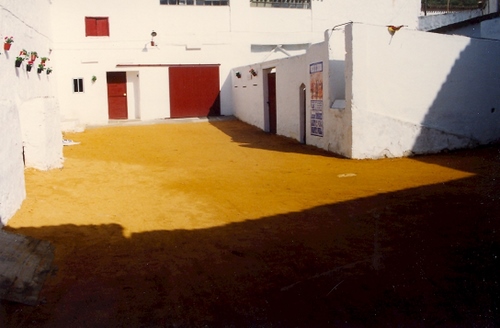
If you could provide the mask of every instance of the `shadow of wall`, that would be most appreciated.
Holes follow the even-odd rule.
[[[385,327],[393,325],[414,326],[495,326],[499,324],[500,287],[498,283],[500,244],[497,234],[500,229],[500,190],[497,183],[500,173],[493,168],[498,161],[498,148],[482,149],[475,161],[464,163],[462,168],[478,174],[470,178],[334,204],[207,229],[144,232],[125,238],[120,225],[82,226],[68,225],[8,230],[51,241],[55,246],[57,272],[48,279],[42,292],[40,305],[32,307],[2,302],[5,326],[55,327],[59,326],[144,327],[256,326],[271,327],[320,327],[332,325]]]

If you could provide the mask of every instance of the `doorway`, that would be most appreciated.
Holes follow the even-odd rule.
[[[299,88],[299,108],[300,132],[299,136],[300,140],[299,140],[301,144],[306,144],[306,137],[307,133],[306,128],[306,87],[304,83],[302,83]]]
[[[268,132],[276,134],[277,130],[277,119],[276,96],[276,72],[273,70],[267,73],[267,94],[268,98],[267,101],[268,109],[267,113],[268,123]]]
[[[107,72],[107,81],[108,103],[108,115],[109,119],[128,119],[127,92],[127,81],[126,72]]]

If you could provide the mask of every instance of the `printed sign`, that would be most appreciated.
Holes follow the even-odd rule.
[[[311,102],[311,135],[323,137],[323,62],[319,62],[310,64],[310,80]]]

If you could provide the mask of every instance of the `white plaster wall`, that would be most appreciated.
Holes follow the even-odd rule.
[[[323,62],[323,89],[328,91],[329,85],[329,61],[328,44],[324,42],[311,46],[305,55],[291,57],[234,68],[232,76],[234,115],[243,121],[267,131],[269,130],[267,115],[267,72],[274,68],[276,75],[276,99],[277,121],[277,134],[292,138],[301,141],[300,85],[304,84],[306,88],[306,118],[304,123],[306,128],[306,138],[307,143],[326,149],[333,144],[329,139],[338,135],[335,126],[336,121],[325,118],[325,137],[311,136],[310,119],[310,85],[309,64]],[[330,95],[324,91],[324,113],[329,116],[334,115],[329,112]],[[252,77],[248,72],[252,68],[258,72],[257,77]],[[236,77],[236,71],[242,74],[241,78]]]
[[[234,115],[243,121],[265,130],[265,112],[266,108],[264,90],[264,76],[261,63],[257,64],[244,66],[234,68],[232,76],[232,99],[233,101],[232,106],[234,110]],[[252,68],[257,71],[257,76],[253,77],[248,71]],[[265,63],[269,66],[276,66],[277,61]],[[241,78],[236,77],[237,72],[241,73]]]
[[[40,56],[51,56],[52,41],[50,27],[50,2],[30,0],[24,1],[0,0],[0,35],[2,42],[5,36],[14,36],[14,42],[9,52],[1,49],[0,64],[0,91],[0,128],[2,135],[0,142],[0,220],[5,225],[20,206],[25,196],[23,153],[24,146],[26,165],[45,169],[62,166],[62,146],[58,115],[58,103],[54,93],[54,75],[37,74],[35,66],[28,74],[25,63],[21,68],[14,68],[15,58],[23,48],[29,51],[37,51]],[[28,133],[23,133],[33,126],[38,128]],[[53,138],[58,133],[58,138]]]
[[[283,45],[291,55],[303,54],[307,44],[323,41],[323,32],[339,23],[350,20],[381,24],[399,23],[415,26],[419,11],[419,0],[390,0],[376,1],[364,0],[354,5],[348,0],[322,1],[312,1],[312,10],[250,7],[249,1],[231,1],[231,6],[181,6],[159,5],[159,0],[145,2],[109,0],[104,3],[100,1],[52,0],[54,39],[54,54],[64,71],[58,74],[59,94],[63,120],[79,119],[86,124],[107,124],[107,103],[104,78],[106,71],[118,70],[116,64],[220,64],[221,115],[233,115],[231,75],[232,68],[256,62],[288,57],[282,52],[271,53],[255,50],[267,46]],[[143,94],[145,86],[156,82],[147,80],[148,73],[144,74],[139,68],[139,87],[141,96],[138,103],[141,113],[134,116],[142,119],[162,118],[169,114],[169,109],[163,109],[165,97],[157,97],[159,102],[144,99]],[[110,23],[110,37],[100,38],[86,38],[84,30],[84,16],[108,16]],[[84,95],[72,95],[71,82],[74,77],[83,77],[87,80],[93,75],[98,76],[98,82],[88,87]],[[148,46],[152,29],[159,33],[155,39],[157,47]],[[135,67],[124,71],[137,71]],[[142,14],[136,15],[139,7]]]
[[[500,140],[500,100],[497,95],[500,88],[500,81],[497,73],[500,69],[500,64],[497,59],[500,54],[500,42],[472,39],[460,36],[451,36],[407,30],[401,30],[391,37],[386,28],[357,24],[346,27],[348,47],[347,72],[347,106],[352,110],[353,132],[353,158],[399,157],[414,154],[437,152],[447,149],[454,149],[486,144]]]
[[[0,129],[1,133],[0,146],[0,223],[5,224],[15,213],[20,206],[26,195],[25,188],[24,172],[21,134],[18,111],[13,101],[6,99],[0,99]],[[5,86],[4,79],[0,78],[0,83]],[[4,66],[3,57],[1,62],[2,72]]]
[[[57,108],[57,104],[53,98],[46,99],[42,98],[34,98],[23,103],[19,108],[19,112],[20,118],[25,160],[25,166],[42,170],[46,170],[63,167],[62,139],[59,112],[53,108]]]
[[[229,7],[183,6],[173,6],[159,5],[159,1],[145,2],[131,1],[125,3],[115,0],[104,3],[94,0],[85,2],[77,1],[53,1],[53,15],[59,18],[53,21],[55,43],[54,52],[65,72],[59,75],[59,91],[61,108],[64,119],[78,118],[84,124],[107,124],[108,120],[106,81],[106,71],[126,71],[130,79],[127,94],[135,99],[129,99],[130,118],[138,118],[145,120],[164,118],[170,116],[168,87],[168,69],[162,65],[175,64],[218,64],[225,62],[220,71],[221,99],[221,113],[225,115],[233,113],[230,106],[230,90],[226,81],[233,63],[241,59],[236,48],[228,46],[231,41],[229,33],[231,20]],[[85,37],[84,16],[109,16],[110,37]],[[84,77],[86,89],[84,94],[72,94],[72,78]],[[151,34],[153,30],[157,32],[155,39],[156,46],[150,46]],[[90,84],[91,75],[97,75],[97,83]],[[143,14],[137,15],[138,5]],[[154,67],[145,67],[140,65],[158,65]],[[139,78],[134,78],[131,74],[138,74]]]
[[[140,93],[141,119],[147,120],[170,117],[170,110],[169,106],[170,100],[168,86],[169,80],[168,67],[144,68],[140,70],[140,76],[141,82]]]
[[[292,138],[296,140],[300,140],[300,127],[301,115],[300,110],[301,106],[300,101],[300,87],[302,83],[308,89],[308,75],[305,56],[295,56],[280,60],[276,68],[276,91],[277,113],[277,134]]]
[[[370,0],[359,0],[354,2],[351,0],[328,0],[319,1],[313,0],[312,3],[314,15],[314,31],[323,31],[327,29],[332,29],[335,25],[344,23],[350,21],[361,23],[379,25],[406,25],[410,29],[416,29],[418,26],[418,17],[420,13],[421,0],[380,0],[376,1]]]

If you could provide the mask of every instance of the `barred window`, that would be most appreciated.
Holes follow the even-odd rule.
[[[310,9],[311,7],[311,0],[250,0],[250,3],[252,7],[264,7],[285,8],[291,8]]]
[[[189,5],[208,6],[228,6],[229,4],[229,0],[160,0],[160,5]]]

